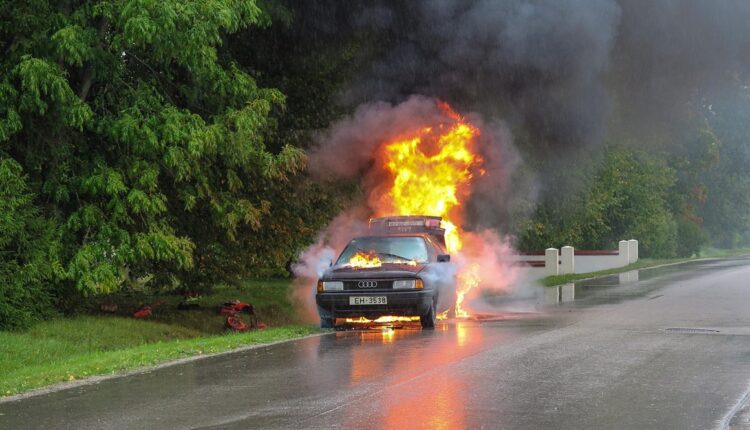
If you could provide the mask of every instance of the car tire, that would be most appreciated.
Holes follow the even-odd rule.
[[[432,303],[428,311],[425,315],[420,316],[420,324],[423,329],[434,329],[436,322],[436,316],[435,303]]]
[[[335,324],[335,319],[331,318],[321,318],[320,321],[320,327],[323,329],[333,329]]]
[[[333,313],[323,308],[318,307],[318,311],[320,319],[320,327],[323,329],[330,329],[335,328],[335,322],[336,318]]]

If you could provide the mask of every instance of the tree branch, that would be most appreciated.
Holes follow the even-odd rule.
[[[81,84],[78,95],[81,100],[85,102],[94,80],[94,72],[93,61],[88,61],[84,70]],[[98,46],[101,50],[104,46],[104,40],[109,29],[109,21],[105,18],[101,18],[98,29],[99,37],[99,42]]]

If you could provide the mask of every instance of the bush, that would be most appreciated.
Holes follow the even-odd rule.
[[[523,224],[520,233],[520,248],[525,249],[538,249],[553,246],[571,245],[583,249],[615,249],[619,241],[625,239],[639,239],[642,257],[672,258],[676,252],[678,237],[678,227],[671,209],[668,198],[676,180],[675,173],[660,157],[627,147],[612,146],[605,149],[603,157],[586,181],[584,191],[567,199],[562,207],[540,207],[532,220]]]
[[[707,235],[700,226],[688,219],[680,219],[677,224],[678,230],[678,237],[676,253],[678,257],[690,257],[699,255],[701,247],[709,241]]]
[[[53,235],[54,231],[54,224],[42,217],[33,203],[33,196],[29,191],[20,166],[14,159],[0,159],[0,230],[2,234],[0,238],[0,330],[22,328],[54,312],[52,306],[52,283],[55,277],[55,267],[60,267],[55,255]]]

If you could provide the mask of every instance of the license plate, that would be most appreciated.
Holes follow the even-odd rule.
[[[349,296],[349,305],[383,305],[387,304],[387,296]]]

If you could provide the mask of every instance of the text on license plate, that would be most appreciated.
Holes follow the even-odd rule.
[[[383,305],[387,304],[387,296],[349,296],[349,305]]]

